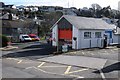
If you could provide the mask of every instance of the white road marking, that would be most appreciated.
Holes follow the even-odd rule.
[[[36,67],[40,67],[46,63],[44,62],[41,63],[41,64]]]
[[[118,48],[114,49],[112,50],[118,50]]]
[[[107,80],[105,78],[104,72],[103,74],[102,70],[98,70],[100,71],[100,74],[103,80]]]
[[[68,75],[71,76],[79,78],[85,78],[83,76],[75,75]]]
[[[30,69],[35,67],[33,66],[32,67],[28,67],[24,69]]]
[[[68,66],[65,72],[64,73],[64,74],[68,74],[72,66]]]
[[[82,52],[83,55],[86,53]]]
[[[66,73],[69,74],[79,72],[87,70],[90,70],[88,69],[82,69],[74,71],[73,71]]]
[[[91,53],[89,54],[93,55],[95,54]]]
[[[19,59],[13,58],[5,58],[9,60],[13,60],[20,61]]]
[[[68,76],[80,78],[85,78],[83,76],[75,75],[69,75],[61,74],[50,72],[48,72],[39,68],[32,66],[33,67],[28,67],[25,69],[29,69],[33,68],[37,70],[41,71],[48,74],[60,75],[64,76]]]
[[[49,67],[67,67],[65,66],[41,66],[42,68]]]
[[[19,64],[23,61],[21,60],[17,63]]]

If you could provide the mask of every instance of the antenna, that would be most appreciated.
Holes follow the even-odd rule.
[[[68,1],[68,9],[69,7],[69,0]]]

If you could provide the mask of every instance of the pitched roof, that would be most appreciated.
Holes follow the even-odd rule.
[[[80,17],[76,16],[64,15],[53,25],[52,29],[63,17],[71,23],[71,24],[79,29],[112,29],[116,27],[117,26],[113,25],[107,23],[101,19],[93,18]]]
[[[15,20],[2,20],[2,25],[3,23],[2,27],[7,27],[14,28],[18,28],[27,27],[25,28],[29,27],[31,27],[29,26],[33,24],[33,22],[27,21]]]

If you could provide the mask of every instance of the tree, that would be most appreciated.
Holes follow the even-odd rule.
[[[102,14],[103,16],[111,18],[111,7],[109,6],[105,7],[102,9]]]
[[[101,13],[102,8],[99,4],[95,3],[96,4],[91,4],[92,9],[93,11],[92,10],[93,14],[93,18],[94,17],[100,18],[102,13],[102,11]]]

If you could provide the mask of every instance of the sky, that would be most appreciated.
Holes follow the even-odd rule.
[[[89,7],[92,5],[90,4],[96,3],[100,5],[101,7],[105,7],[110,5],[112,9],[118,9],[118,3],[120,0],[0,0],[0,2],[4,2],[6,4],[13,4],[18,6],[19,5],[26,5],[24,6],[30,5],[45,6],[60,6],[68,8],[69,7],[74,7],[78,8]]]

